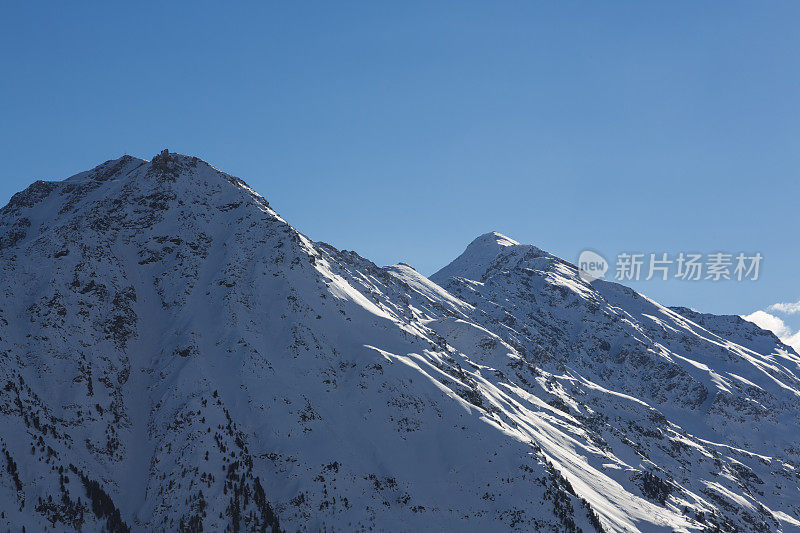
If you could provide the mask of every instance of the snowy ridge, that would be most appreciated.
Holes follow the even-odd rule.
[[[800,356],[748,322],[664,307],[624,287],[606,282],[583,283],[572,264],[496,233],[480,236],[453,262],[429,280],[405,264],[380,268],[359,255],[309,240],[277,215],[265,200],[245,184],[198,159],[164,152],[149,161],[124,156],[61,182],[35,182],[0,211],[0,418],[0,530],[182,530],[479,530],[506,528],[527,531],[788,531],[800,527],[797,431],[800,389]]]

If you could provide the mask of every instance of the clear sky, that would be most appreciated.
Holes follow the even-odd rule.
[[[793,2],[361,2],[159,3],[5,2],[0,10],[0,203],[37,178],[63,178],[125,153],[148,158],[163,148],[198,156],[252,184],[291,223],[312,238],[356,251],[382,265],[404,260],[428,275],[454,258],[475,236],[493,229],[573,261],[587,247],[613,259],[618,252],[761,252],[764,258],[759,282],[639,282],[631,285],[666,304],[681,304],[716,313],[749,313],[775,303],[800,301],[798,231],[800,227],[800,4]]]

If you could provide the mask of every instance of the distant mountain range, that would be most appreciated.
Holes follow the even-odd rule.
[[[428,279],[406,264],[380,267],[353,252],[310,240],[287,223],[247,184],[194,157],[163,152],[149,161],[125,156],[59,182],[34,182],[0,212],[0,531],[362,531],[797,531],[800,526],[800,356],[772,334],[736,316],[718,316],[663,306],[620,284],[582,280],[574,264],[494,232],[477,237],[456,260]]]

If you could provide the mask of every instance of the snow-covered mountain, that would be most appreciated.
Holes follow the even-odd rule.
[[[787,531],[800,529],[800,356],[772,335],[737,317],[705,315],[682,308],[666,308],[625,287],[602,281],[584,283],[571,263],[493,232],[477,238],[460,257],[429,279],[403,264],[381,268],[352,252],[309,240],[284,221],[248,185],[196,158],[164,152],[148,161],[126,156],[60,182],[37,182],[13,198],[0,214],[0,531],[90,531],[415,530],[634,531]]]

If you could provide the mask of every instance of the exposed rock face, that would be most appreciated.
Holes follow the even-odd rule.
[[[0,216],[0,530],[166,530],[198,531],[407,529],[589,531],[677,530],[776,531],[800,527],[799,431],[800,357],[776,338],[739,319],[665,308],[625,287],[606,282],[583,283],[572,264],[498,234],[484,234],[430,281],[405,264],[381,268],[354,253],[313,242],[296,231],[243,182],[197,159],[164,151],[149,162],[126,156],[60,182],[37,182],[13,197]]]

